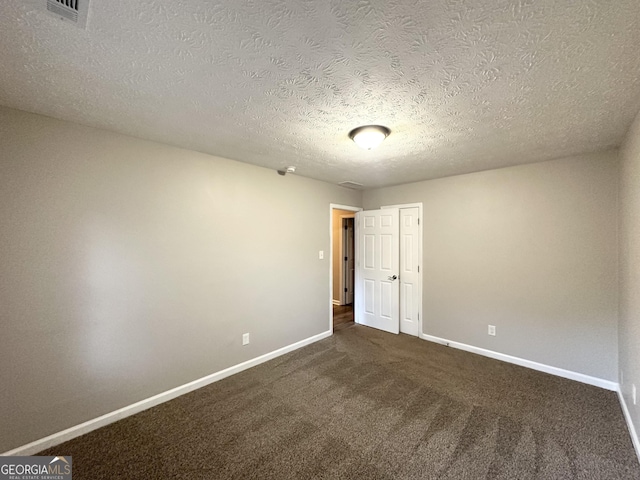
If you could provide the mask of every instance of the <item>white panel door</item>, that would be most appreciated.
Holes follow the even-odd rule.
[[[398,334],[400,329],[399,322],[399,210],[395,208],[381,210],[357,212],[356,217],[357,226],[356,231],[357,236],[356,249],[356,291],[355,322],[361,324],[393,333]]]
[[[419,207],[400,208],[400,332],[415,336],[419,336],[419,324],[418,320],[420,295],[419,266]]]

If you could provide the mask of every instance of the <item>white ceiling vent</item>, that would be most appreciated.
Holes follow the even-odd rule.
[[[356,189],[362,189],[363,187],[363,185],[359,183],[351,181],[342,181],[344,182],[340,182],[339,185],[347,188]]]
[[[46,0],[46,8],[49,13],[64,21],[70,22],[81,28],[86,28],[87,15],[88,15],[89,0]]]

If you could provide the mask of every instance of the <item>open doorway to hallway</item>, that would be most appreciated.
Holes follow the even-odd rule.
[[[353,303],[348,305],[333,305],[333,326],[334,330],[341,328],[342,326],[346,326],[354,323],[354,314]]]
[[[354,207],[331,205],[331,233],[332,249],[331,272],[331,297],[332,309],[331,324],[333,329],[354,323],[355,253],[355,213],[361,209]]]

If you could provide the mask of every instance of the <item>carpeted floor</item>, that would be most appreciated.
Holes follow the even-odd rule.
[[[41,453],[73,456],[74,480],[129,479],[305,479],[309,478],[364,479],[628,479],[640,479],[640,470],[615,393],[402,335],[397,336],[352,324],[324,340]]]

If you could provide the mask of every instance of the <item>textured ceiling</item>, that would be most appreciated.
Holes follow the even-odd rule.
[[[0,104],[276,169],[295,164],[298,174],[335,183],[350,179],[371,188],[560,157],[618,146],[640,105],[640,6],[637,0],[229,0],[219,1],[193,0],[92,1],[86,31],[41,12],[33,0],[1,0],[0,7]],[[353,127],[374,123],[388,126],[393,134],[375,151],[362,151],[346,136]]]

